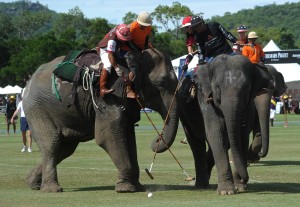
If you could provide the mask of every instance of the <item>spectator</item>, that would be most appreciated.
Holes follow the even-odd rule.
[[[242,53],[242,49],[244,45],[248,44],[248,40],[247,33],[248,31],[245,25],[240,25],[242,26],[239,26],[237,30],[238,34],[238,38],[237,43],[234,44],[232,50],[233,48],[233,51],[237,54],[241,55]]]
[[[233,55],[233,51],[231,47],[227,41],[228,40],[233,43],[237,43],[237,38],[225,29],[223,26],[216,22],[205,23],[202,17],[198,16],[194,16],[191,20],[191,26],[193,29],[195,33],[195,41],[198,48],[198,51],[202,54],[205,59],[206,62],[211,62],[215,56],[222,54],[226,54]],[[203,59],[199,61],[200,65],[204,61]]]
[[[242,50],[242,55],[246,56],[251,62],[256,64],[263,63],[265,59],[265,55],[264,53],[261,45],[256,43],[258,37],[256,33],[257,32],[251,32],[249,33],[248,38],[249,44],[244,46]]]
[[[13,114],[10,121],[12,122],[14,121],[14,117],[17,116],[18,112],[20,112],[20,127],[22,134],[23,147],[21,151],[21,152],[25,152],[27,150],[28,152],[32,152],[31,145],[32,147],[32,141],[31,134],[28,123],[27,122],[23,108],[22,100],[21,100],[18,105],[17,108]],[[26,141],[26,133],[28,130],[28,138]],[[26,147],[28,146],[28,148]],[[28,142],[28,145],[27,144]]]
[[[118,75],[118,76],[123,77],[123,72],[119,67],[117,63],[118,58],[122,59],[128,50],[125,49],[128,48],[128,43],[132,38],[129,27],[125,24],[121,24],[114,28],[108,33],[105,36],[98,44],[97,46],[99,49],[100,56],[103,63],[103,69],[101,70],[100,83],[100,94],[103,98],[106,94],[112,93],[114,89],[107,89],[106,86],[108,76],[111,72],[112,67],[113,67]]]
[[[13,115],[16,109],[16,101],[15,96],[10,96],[9,100],[6,106],[6,112],[5,114],[7,126],[7,132],[9,136],[10,134],[10,124],[14,125],[13,126],[14,133],[16,133],[16,126],[15,119],[17,119],[17,115],[15,118],[11,123],[11,118]]]
[[[292,110],[292,101],[293,103],[292,97],[293,96],[289,95],[288,102],[288,113],[290,114]]]
[[[277,102],[281,101],[280,100],[280,99],[281,98],[272,96],[271,98],[270,111],[270,122],[272,127],[274,126],[274,122],[276,109]]]

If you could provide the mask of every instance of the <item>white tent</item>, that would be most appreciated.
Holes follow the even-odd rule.
[[[263,49],[264,52],[275,51],[280,51],[281,49],[277,46],[273,40],[270,40],[269,42]]]
[[[20,94],[22,90],[22,88],[17,85],[13,87],[14,86],[9,85],[3,88],[0,87],[0,94],[3,94],[1,95],[6,94],[4,95],[11,94]]]

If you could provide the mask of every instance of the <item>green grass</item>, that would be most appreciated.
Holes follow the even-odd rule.
[[[150,144],[153,138],[157,135],[144,113],[136,131],[138,150],[138,156],[141,173],[140,181],[144,184],[149,191],[153,192],[153,198],[148,198],[146,192],[127,194],[119,194],[114,191],[114,186],[117,180],[117,171],[107,154],[92,141],[80,144],[74,155],[61,163],[58,167],[59,182],[64,189],[64,193],[44,193],[27,188],[25,184],[25,178],[27,174],[40,160],[40,154],[34,142],[33,145],[33,153],[21,153],[22,142],[20,131],[15,135],[7,136],[5,132],[4,117],[0,114],[0,154],[0,206],[28,206],[32,207],[61,206],[81,207],[86,206],[188,206],[210,206],[214,207],[223,206],[252,206],[299,206],[300,196],[300,137],[300,115],[288,115],[289,127],[283,127],[285,116],[276,114],[275,126],[270,129],[271,135],[269,155],[260,162],[249,167],[250,180],[247,192],[231,196],[219,196],[216,192],[217,180],[215,167],[212,174],[211,187],[207,190],[195,190],[192,183],[184,181],[185,177],[181,169],[169,152],[157,155],[152,169],[154,180],[150,180],[143,169],[149,168],[153,160],[154,153],[150,149]],[[171,149],[187,173],[194,176],[194,165],[192,155],[188,145],[184,145],[179,142],[185,137],[181,126],[175,141]],[[162,122],[156,113],[148,113],[158,129],[162,129]]]

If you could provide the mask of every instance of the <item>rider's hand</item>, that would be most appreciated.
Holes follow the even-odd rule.
[[[118,67],[116,67],[115,70],[117,74],[119,77],[123,77],[123,70],[122,70]]]
[[[238,42],[237,40],[235,44],[242,45],[243,45],[243,42],[238,40]]]
[[[193,58],[193,54],[191,53],[189,53],[186,58],[186,63],[190,63],[191,62]]]
[[[184,72],[187,71],[188,67],[188,65],[187,64],[183,66],[182,69]]]

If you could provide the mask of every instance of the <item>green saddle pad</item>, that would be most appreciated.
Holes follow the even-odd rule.
[[[69,52],[64,59],[57,67],[53,72],[55,76],[59,77],[67,81],[72,82],[76,72],[78,70],[78,66],[74,64],[74,61],[76,58],[82,51],[78,50],[73,50]]]

